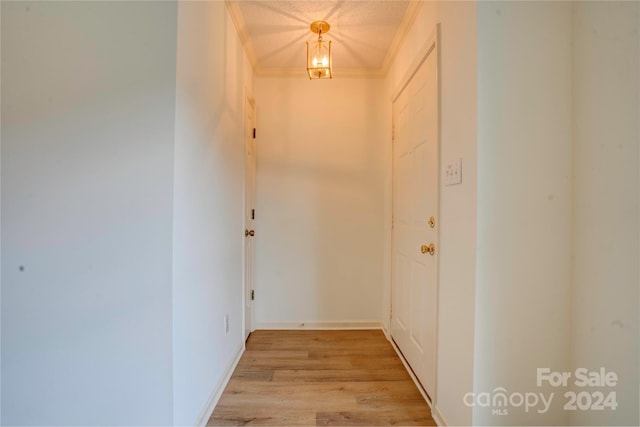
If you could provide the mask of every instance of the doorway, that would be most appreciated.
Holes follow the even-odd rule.
[[[245,179],[244,224],[245,228],[244,235],[244,247],[243,290],[244,312],[244,339],[246,340],[254,329],[253,320],[254,282],[254,241],[255,231],[254,227],[255,217],[255,169],[256,165],[255,154],[255,104],[253,99],[247,98],[245,109],[245,129],[244,133],[245,159]]]

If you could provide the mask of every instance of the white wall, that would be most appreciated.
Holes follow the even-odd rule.
[[[601,391],[616,391],[619,405],[615,411],[576,411],[571,413],[571,425],[638,425],[639,347],[639,276],[638,272],[639,248],[639,129],[640,112],[639,107],[639,4],[635,2],[622,3],[578,2],[573,4],[573,99],[574,165],[573,254],[573,288],[572,368],[584,367],[594,371],[602,367],[617,373],[620,382],[615,389],[606,388]]]
[[[381,321],[383,270],[383,147],[390,139],[390,114],[386,102],[383,79],[346,79],[337,77],[330,81],[310,81],[304,78],[256,78],[255,83],[257,110],[257,162],[255,286],[256,293],[255,314],[258,327],[273,326],[273,322],[344,322]]]
[[[472,422],[483,425],[565,424],[568,420],[562,410],[560,390],[536,386],[537,367],[546,367],[556,370],[568,370],[570,289],[572,128],[571,123],[571,3],[537,3],[482,2],[478,4],[478,203],[477,287],[474,387],[475,392],[491,392],[497,387],[504,387],[508,392],[555,392],[559,395],[552,410],[547,415],[512,407],[508,417],[493,416],[490,408],[475,407]]]
[[[251,94],[251,70],[223,2],[180,2],[178,8],[178,34],[175,147],[173,258],[173,338],[174,424],[179,425],[193,425],[202,414],[211,395],[224,375],[226,368],[243,345],[242,308],[243,178],[243,141],[244,90]],[[225,335],[223,319],[226,313],[230,315],[230,333]]]
[[[478,219],[478,276],[476,330],[475,392],[490,392],[497,386],[509,391],[555,393],[555,406],[548,414],[526,413],[510,407],[508,417],[491,416],[491,408],[474,410],[474,424],[515,424],[634,425],[638,423],[638,309],[638,231],[639,83],[639,24],[638,3],[481,3],[478,7],[478,164],[479,168]],[[562,411],[564,389],[536,386],[536,369],[540,367],[572,372],[578,368],[597,370],[601,367],[619,374],[618,386],[601,390],[616,392],[619,405],[615,411]],[[574,391],[592,392],[597,389],[574,387]]]
[[[176,3],[2,2],[2,425],[160,425],[172,422],[171,349],[171,251],[176,30]]]
[[[436,27],[436,23],[441,23],[441,73],[440,78],[442,103],[441,108],[441,157],[442,164],[459,157],[463,159],[463,184],[455,186],[441,186],[439,316],[438,320],[437,389],[435,395],[435,413],[445,422],[451,425],[467,425],[471,423],[471,409],[463,405],[463,395],[473,389],[473,376],[476,226],[476,108],[476,4],[471,2],[425,2],[397,55],[387,78],[389,93],[394,92]],[[388,290],[384,305],[386,312],[384,317],[388,322]]]
[[[2,3],[2,422],[6,424],[157,425],[192,425],[206,415],[228,367],[242,348],[242,268],[243,134],[244,98],[252,91],[252,72],[223,2],[181,3]],[[224,314],[230,315],[230,334],[224,334]]]

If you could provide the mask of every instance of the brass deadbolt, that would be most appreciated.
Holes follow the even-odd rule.
[[[433,229],[435,227],[436,223],[435,217],[433,216],[431,216],[428,221],[429,226]]]

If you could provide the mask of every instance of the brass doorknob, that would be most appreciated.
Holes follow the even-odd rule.
[[[254,230],[251,230],[245,229],[245,237],[250,236],[254,236],[255,234]]]
[[[435,244],[433,243],[428,244],[430,245],[422,245],[421,248],[421,252],[424,254],[429,253],[432,257],[435,253]]]

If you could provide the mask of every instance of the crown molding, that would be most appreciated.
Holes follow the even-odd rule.
[[[225,0],[225,4],[239,37],[241,43],[248,58],[253,70],[255,71],[257,67],[257,57],[252,43],[246,32],[246,24],[243,17],[236,0]]]
[[[381,70],[385,76],[388,72],[390,67],[404,41],[407,36],[421,9],[424,1],[418,0],[411,0],[408,5],[402,22],[398,28],[385,57]]]
[[[254,76],[262,78],[298,78],[309,79],[305,68],[264,68],[256,67],[254,70]],[[334,78],[361,78],[380,79],[385,77],[385,75],[381,69],[348,68],[347,68],[335,68],[333,71]]]

